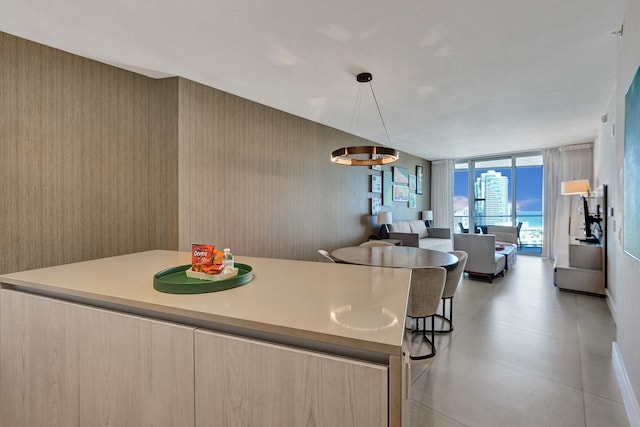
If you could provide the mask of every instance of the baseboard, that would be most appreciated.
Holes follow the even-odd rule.
[[[624,363],[618,350],[617,342],[612,342],[612,362],[621,392],[629,421],[631,427],[640,427],[640,406],[630,382]]]

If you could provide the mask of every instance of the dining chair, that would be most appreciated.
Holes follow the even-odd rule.
[[[395,246],[395,244],[390,242],[379,240],[371,240],[360,244],[359,246],[367,247],[376,246]]]
[[[453,298],[457,288],[461,280],[468,257],[468,255],[465,251],[456,250],[448,252],[458,258],[458,265],[452,271],[447,271],[446,276],[445,284],[442,297],[442,314],[436,314],[435,316],[441,319],[445,325],[448,324],[448,328],[437,329],[433,332],[444,333],[448,333],[454,331],[453,318]],[[449,302],[449,316],[447,317],[446,313],[447,299]]]
[[[517,241],[518,249],[521,249],[522,244],[521,243],[520,235],[521,229],[523,223],[522,222],[518,222],[516,230],[516,236]]]
[[[321,256],[322,256],[322,260],[325,261],[333,263],[336,263],[336,260],[331,256],[329,252],[325,250],[319,249],[318,251]]]
[[[414,356],[410,354],[410,359],[415,360],[420,360],[430,358],[436,356],[435,334],[434,336],[435,320],[434,316],[437,312],[440,301],[442,297],[446,278],[446,269],[442,267],[425,267],[412,269],[409,302],[407,312],[407,316],[416,320],[416,328],[412,332],[422,333],[422,337],[431,347],[431,352],[424,355]],[[427,316],[431,318],[431,338],[427,337],[426,320]],[[420,318],[422,318],[422,329],[420,329]]]

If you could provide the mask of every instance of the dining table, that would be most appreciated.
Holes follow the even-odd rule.
[[[450,271],[456,268],[459,259],[454,255],[441,251],[405,246],[352,246],[337,249],[331,252],[332,257],[341,262],[345,263],[372,266],[400,268],[443,267]]]

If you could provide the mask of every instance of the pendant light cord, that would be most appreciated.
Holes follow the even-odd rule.
[[[371,81],[369,81],[369,85],[379,114],[388,142],[388,143],[391,148],[391,142],[388,131],[381,112],[373,87],[371,83]]]
[[[383,165],[395,162],[399,157],[399,152],[391,147],[391,142],[389,134],[381,112],[377,98],[371,84],[372,74],[364,71],[356,76],[356,80],[360,83],[368,82],[388,141],[389,147],[376,145],[372,146],[354,146],[346,147],[335,150],[331,153],[331,162],[338,164],[350,166],[366,166]],[[355,120],[356,110],[358,113],[358,123],[362,96],[362,87],[359,87],[358,93],[352,114],[351,129]]]
[[[362,99],[362,86],[358,86],[358,91],[354,105],[352,113],[352,117],[350,127],[350,133],[354,133],[354,121],[356,121],[356,125],[359,129],[360,118],[360,114]],[[356,112],[357,114],[357,122],[356,119]]]

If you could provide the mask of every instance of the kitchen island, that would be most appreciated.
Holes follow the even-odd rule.
[[[222,426],[233,425],[401,426],[403,422],[402,407],[405,386],[402,344],[411,270],[247,257],[236,257],[237,262],[252,266],[254,277],[249,283],[226,291],[199,294],[167,294],[153,289],[153,275],[163,269],[191,263],[190,253],[157,250],[28,271],[0,276],[0,425],[168,425]]]

